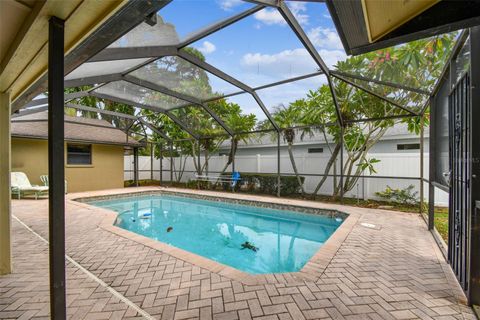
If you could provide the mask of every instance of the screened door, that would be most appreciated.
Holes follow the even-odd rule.
[[[450,122],[449,126],[450,158],[450,199],[449,232],[449,249],[448,253],[450,263],[462,287],[467,291],[469,284],[469,265],[470,225],[472,212],[471,185],[471,140],[471,108],[470,85],[470,78],[467,72],[457,83],[452,90],[449,99],[449,116]]]

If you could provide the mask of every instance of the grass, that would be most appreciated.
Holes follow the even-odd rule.
[[[419,213],[419,205],[407,205],[382,201],[351,198],[344,197],[343,203],[346,205],[365,208],[380,209],[385,209],[397,211]],[[309,196],[311,195],[302,196],[298,194],[292,194],[290,195],[282,195],[282,197],[288,198],[331,203],[339,203],[340,199],[336,197],[322,195],[318,195],[315,197]],[[175,182],[170,185],[167,181],[164,185],[168,185],[181,188],[197,189],[197,183],[181,183]],[[139,180],[139,186],[156,186],[160,185],[159,180],[144,179],[146,180]],[[125,181],[125,187],[129,187],[134,186],[133,180]],[[241,189],[240,193],[251,193]],[[254,195],[262,195],[255,191]],[[218,190],[224,191],[223,189],[219,188]]]
[[[446,243],[448,243],[448,208],[444,207],[435,207],[434,218],[434,223],[435,227]]]

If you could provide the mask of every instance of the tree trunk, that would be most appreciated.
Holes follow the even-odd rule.
[[[222,170],[221,171],[217,180],[214,185],[214,189],[217,186],[223,173],[225,172],[229,165],[233,163],[233,160],[235,156],[237,148],[238,140],[234,139],[233,138],[231,145],[231,147],[228,160],[226,164]]]
[[[293,155],[292,149],[293,143],[290,141],[288,141],[288,151],[290,159],[292,166],[293,169],[298,182],[299,186],[301,189],[302,197],[305,193],[303,185],[303,184],[299,175],[294,156]]]
[[[330,158],[324,171],[324,175],[316,187],[315,191],[313,192],[312,197],[315,197],[320,189],[323,185],[328,177],[329,176],[327,176],[330,171],[330,169],[336,160],[337,157],[341,147],[341,143],[337,143]]]

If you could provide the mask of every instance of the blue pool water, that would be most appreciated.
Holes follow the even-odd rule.
[[[342,223],[342,219],[290,211],[261,208],[258,207],[168,195],[146,195],[90,202],[90,204],[119,212],[114,225],[191,252],[246,272],[254,274],[292,272],[299,271]],[[241,249],[246,241],[258,248],[256,252],[250,249]]]

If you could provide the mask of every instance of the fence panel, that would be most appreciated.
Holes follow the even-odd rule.
[[[404,188],[414,184],[414,190],[419,192],[420,181],[417,179],[420,175],[419,153],[372,153],[367,156],[381,161],[375,164],[376,173],[364,172],[365,178],[360,177],[351,191],[347,192],[346,196],[364,199],[379,199],[375,192],[383,191],[389,186],[393,188]],[[306,174],[304,186],[306,193],[313,193],[322,177],[329,159],[329,154],[305,154],[295,154],[296,166],[300,174]],[[264,173],[277,174],[277,155],[256,155],[237,155],[235,159],[235,169],[241,172]],[[174,181],[187,182],[193,178],[196,170],[192,157],[174,158],[174,172],[173,177]],[[211,156],[208,168],[212,176],[223,169],[228,160],[228,155]],[[139,179],[151,179],[150,156],[139,156]],[[335,177],[327,177],[317,194],[324,195],[333,195]],[[293,168],[288,154],[282,154],[280,158],[281,174],[294,174]],[[124,176],[125,180],[133,180],[133,156],[125,156],[124,163],[125,172]],[[162,162],[163,172],[162,180],[166,182],[170,181],[170,158],[164,158]],[[436,205],[448,205],[448,193],[436,190]],[[160,176],[160,159],[154,159],[153,172],[154,179],[158,180]],[[338,158],[335,165],[331,167],[329,174],[334,174],[334,167],[338,176],[340,172],[340,164]],[[424,158],[424,177],[428,177],[428,152]],[[373,178],[368,178],[376,176],[403,177],[410,177],[415,179]],[[225,171],[229,172],[232,168],[230,164]],[[180,167],[184,167],[184,173],[180,173]],[[425,200],[429,193],[425,191]],[[200,161],[204,165],[204,157]],[[319,176],[307,176],[313,174]]]

